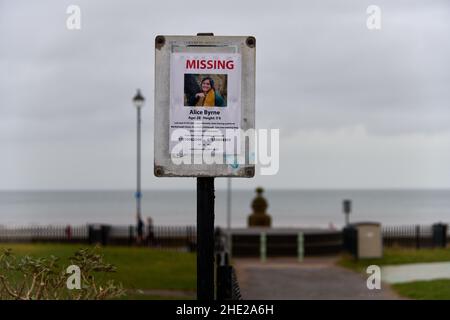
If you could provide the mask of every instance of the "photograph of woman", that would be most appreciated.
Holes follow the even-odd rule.
[[[211,76],[203,75],[204,77],[201,79],[200,86],[198,85],[194,75],[186,74],[185,77],[185,92],[186,96],[185,105],[189,106],[200,107],[226,107],[226,99],[220,94],[220,90],[216,89],[215,82]]]

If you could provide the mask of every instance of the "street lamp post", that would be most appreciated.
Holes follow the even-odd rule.
[[[133,103],[137,110],[137,188],[135,196],[136,200],[136,204],[137,216],[139,220],[141,217],[141,200],[142,196],[141,191],[141,109],[144,105],[145,99],[141,94],[140,90],[137,88],[137,92],[133,99]]]

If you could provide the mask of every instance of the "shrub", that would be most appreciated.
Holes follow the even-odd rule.
[[[54,256],[47,258],[35,258],[28,256],[18,257],[13,254],[11,249],[6,249],[1,252],[0,257],[0,299],[33,300],[58,300],[62,299],[75,300],[83,300],[90,299],[95,300],[116,298],[123,295],[124,291],[121,284],[117,284],[113,280],[103,281],[99,281],[98,278],[103,278],[105,273],[116,272],[116,267],[103,261],[103,257],[99,252],[99,247],[87,249],[81,249],[76,252],[69,259],[70,263],[80,268],[80,289],[68,289],[67,284],[70,274],[66,273],[66,269],[59,265],[60,259]]]

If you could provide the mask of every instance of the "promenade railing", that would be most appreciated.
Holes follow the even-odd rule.
[[[134,225],[118,225],[90,224],[74,226],[61,225],[14,227],[0,226],[0,242],[44,242],[100,244],[107,245],[137,245],[165,249],[178,249],[194,252],[196,248],[196,226],[172,226],[156,225],[145,227],[140,238]],[[260,257],[262,253],[268,257],[283,256],[305,256],[339,254],[342,250],[342,230],[281,228],[261,229],[241,228],[239,229],[232,229],[229,241],[228,255],[235,257]],[[439,223],[431,225],[412,225],[382,226],[383,246],[388,247],[422,248],[445,247],[450,239],[450,231],[446,224]]]
[[[191,251],[195,251],[196,243],[196,228],[192,226],[150,226],[144,229],[140,238],[134,225],[118,225],[90,224],[77,226],[59,225],[16,227],[5,227],[0,226],[0,242],[47,242],[70,243],[81,243],[92,244],[99,243],[103,245],[134,245],[149,246],[157,248],[181,248]]]

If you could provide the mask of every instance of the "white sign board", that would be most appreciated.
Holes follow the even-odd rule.
[[[251,139],[254,127],[255,38],[251,37],[179,36],[157,36],[155,45],[155,176],[207,176],[252,177],[254,173],[254,148]]]
[[[176,146],[179,142],[191,138],[195,140],[190,147],[184,148],[187,154],[203,152],[211,146],[211,140],[215,141],[226,135],[226,129],[240,130],[241,110],[241,77],[240,54],[208,54],[186,53],[175,53],[171,55],[170,110],[170,141],[169,147],[172,153],[180,152]],[[195,127],[197,121],[205,129],[211,129],[211,135],[204,135],[202,131],[198,132],[191,132]],[[234,150],[230,146],[226,146],[217,153],[233,154]],[[184,135],[180,128],[187,129]]]

